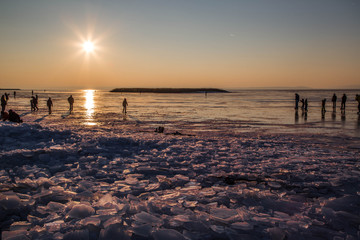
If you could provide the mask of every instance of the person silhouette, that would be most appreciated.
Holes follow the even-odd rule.
[[[7,104],[7,101],[5,95],[2,95],[1,100],[1,104],[2,110],[0,111],[4,112]]]
[[[71,113],[73,110],[74,99],[71,94],[69,98],[68,97],[69,107],[69,112]]]
[[[300,100],[300,98],[299,94],[295,93],[295,109],[298,109],[298,104]]]
[[[14,100],[16,97],[16,91],[13,92]]]
[[[326,99],[325,97],[322,101],[322,110],[321,108],[322,113],[325,113],[326,111],[325,107],[326,103]]]
[[[34,111],[38,111],[39,110],[38,105],[38,95],[35,95],[35,98],[33,100],[34,107]]]
[[[124,98],[122,105],[123,105],[123,109],[122,112],[126,114],[127,112],[127,108],[128,104],[126,98]]]
[[[358,103],[358,112],[356,113],[360,114],[360,95],[358,94],[357,93],[355,99]]]
[[[306,113],[308,110],[308,102],[307,97],[304,102],[304,109]]]
[[[304,101],[303,97],[300,101],[302,104],[301,109],[304,110],[305,99]]]
[[[341,110],[344,110],[345,112],[345,106],[347,99],[347,97],[345,93],[344,93],[342,97],[341,104]]]
[[[337,97],[335,93],[334,93],[332,97],[333,109],[335,112],[336,106]]]
[[[52,112],[52,108],[53,104],[51,97],[49,97],[48,101],[47,99],[47,103],[49,114],[53,113]]]
[[[31,96],[30,105],[31,103],[31,111],[35,111],[35,104],[36,100],[34,96]]]
[[[22,123],[23,121],[17,113],[10,109],[9,111],[9,115],[8,120],[13,122]]]

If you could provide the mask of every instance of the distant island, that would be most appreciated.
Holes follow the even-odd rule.
[[[123,92],[142,93],[206,93],[227,93],[228,91],[222,89],[212,88],[116,88],[110,91],[111,92]]]
[[[5,90],[12,90],[10,91],[15,90],[19,90],[21,89],[11,88],[0,88],[0,91]]]

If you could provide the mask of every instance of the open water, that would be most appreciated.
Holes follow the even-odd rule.
[[[233,90],[229,93],[208,93],[206,97],[205,93],[183,94],[133,93],[113,93],[102,90],[70,90],[66,91],[52,90],[35,90],[34,94],[39,95],[39,112],[30,112],[30,104],[31,90],[17,91],[17,96],[14,100],[12,90],[8,104],[7,109],[12,109],[19,113],[25,122],[45,122],[58,124],[65,121],[71,121],[73,125],[83,126],[100,126],[112,122],[129,124],[133,123],[141,128],[150,129],[160,126],[176,130],[241,132],[256,131],[295,132],[295,133],[308,132],[336,135],[341,134],[360,137],[360,117],[357,113],[357,103],[355,99],[355,94],[360,94],[360,90],[303,90],[299,91],[291,90]],[[294,108],[294,95],[296,91],[303,98],[308,98],[309,108],[307,114],[300,109],[296,112]],[[340,103],[343,93],[347,93],[348,99],[345,113],[340,112]],[[68,105],[67,98],[71,95],[75,98],[74,112],[68,116]],[[46,103],[48,96],[52,98],[54,106],[52,115],[48,117]],[[122,115],[122,101],[126,97],[129,105],[127,115]],[[321,113],[321,101],[325,97],[327,101],[326,107],[327,111],[323,117]],[[334,92],[338,97],[336,111],[333,111],[331,99]]]

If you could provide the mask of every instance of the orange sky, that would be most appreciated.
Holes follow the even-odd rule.
[[[110,2],[84,1],[74,2],[9,1],[0,3],[0,54],[0,88],[71,88],[156,87],[216,87],[220,88],[275,87],[346,88],[360,87],[360,30],[358,26],[360,5],[359,1],[305,0],[298,3],[277,0],[271,4],[264,0],[253,3],[249,1],[205,1],[171,2],[167,1],[127,2]],[[95,51],[90,54],[84,52],[81,45],[86,39],[95,43]]]

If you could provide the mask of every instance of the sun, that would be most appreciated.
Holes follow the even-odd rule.
[[[83,50],[87,53],[89,53],[93,52],[95,47],[93,42],[89,41],[87,41],[83,43],[82,46]]]

